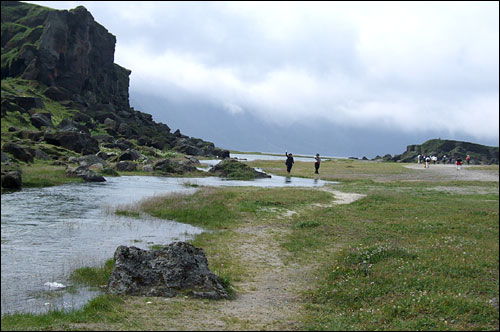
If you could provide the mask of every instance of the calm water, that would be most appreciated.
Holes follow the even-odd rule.
[[[236,158],[242,160],[252,161],[257,160],[283,160],[283,163],[286,159],[286,155],[285,157],[284,152],[282,156],[276,155],[270,155],[248,154],[230,154],[231,158]],[[294,161],[298,161],[309,162],[314,163],[315,161],[314,156],[306,157],[298,157],[294,156]],[[323,161],[325,161],[329,159],[332,159],[332,157],[326,157],[320,156]],[[336,158],[339,159],[343,159],[341,158]]]
[[[69,274],[76,268],[87,266],[99,266],[112,257],[116,248],[120,245],[134,246],[148,250],[154,244],[164,245],[176,241],[185,241],[202,232],[202,229],[173,221],[158,220],[151,217],[145,217],[138,219],[115,216],[112,212],[118,206],[136,202],[144,198],[156,195],[175,192],[184,193],[193,193],[196,189],[185,184],[220,186],[248,186],[271,187],[294,186],[308,187],[325,185],[325,181],[321,180],[274,176],[269,179],[260,179],[252,181],[242,181],[226,180],[214,177],[198,178],[171,178],[163,177],[124,176],[115,178],[106,178],[107,182],[99,183],[71,184],[39,189],[26,189],[1,196],[1,313],[26,312],[40,313],[52,309],[77,309],[99,294],[99,290],[73,286],[68,279]],[[56,290],[44,285],[48,282],[57,282],[69,287]],[[207,161],[208,165],[216,162]]]

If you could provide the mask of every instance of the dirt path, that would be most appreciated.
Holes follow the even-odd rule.
[[[307,289],[312,283],[314,277],[311,273],[313,266],[298,265],[285,263],[286,254],[276,239],[287,235],[289,230],[286,226],[281,227],[274,225],[249,225],[238,229],[235,244],[231,250],[238,256],[251,272],[252,276],[240,282],[233,282],[237,292],[236,298],[232,300],[203,302],[198,300],[179,298],[166,299],[154,298],[143,314],[157,321],[158,327],[171,330],[300,330],[300,311],[302,304],[299,296],[299,292]],[[348,204],[365,196],[364,195],[344,193],[327,188],[320,189],[335,194],[335,198],[330,204],[320,206],[331,206],[337,204]],[[167,320],[159,319],[167,305],[170,311],[177,304],[183,307],[182,314],[171,317]],[[142,299],[130,297],[127,301],[129,306],[133,307],[140,303]],[[285,211],[281,213],[280,218],[292,218],[296,211]]]
[[[457,170],[455,165],[446,165],[440,164],[432,165],[428,168],[424,168],[422,164],[410,164],[403,166],[410,169],[418,170],[419,172],[418,176],[423,179],[432,178],[443,178],[447,180],[468,181],[499,181],[499,175],[498,171],[494,171],[481,169],[476,166],[468,166],[462,165],[461,169]]]
[[[240,244],[235,250],[253,270],[257,272],[253,280],[234,284],[238,289],[238,294],[235,300],[215,303],[215,310],[219,312],[223,322],[231,322],[231,326],[221,324],[221,318],[205,320],[203,329],[225,329],[230,327],[235,330],[293,330],[300,329],[298,314],[302,305],[298,295],[298,291],[307,289],[312,277],[310,273],[312,266],[308,267],[284,264],[282,257],[283,253],[274,237],[286,235],[288,231],[285,227],[278,229],[274,226],[249,226],[239,229],[238,233],[242,235]],[[335,199],[329,205],[322,205],[323,207],[339,204],[349,204],[366,195],[344,193],[327,188],[320,188],[335,195]],[[281,218],[291,218],[297,211],[286,211],[281,214]],[[196,329],[195,325],[188,328]]]

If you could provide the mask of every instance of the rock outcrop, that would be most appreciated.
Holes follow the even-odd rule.
[[[95,21],[91,13],[81,6],[71,10],[57,10],[32,4],[14,1],[2,1],[2,57],[1,70],[2,84],[1,105],[2,127],[9,131],[2,131],[2,152],[15,163],[35,162],[40,157],[66,162],[69,156],[80,155],[94,155],[104,151],[110,155],[119,155],[119,161],[136,160],[143,158],[161,158],[162,152],[169,151],[182,154],[215,157],[229,155],[229,151],[218,148],[213,143],[184,135],[178,130],[172,133],[168,125],[155,122],[151,115],[134,109],[129,103],[129,76],[132,72],[114,63],[116,38],[104,27]],[[188,166],[175,168],[183,172],[196,169]],[[44,155],[33,152],[44,151]]]
[[[109,293],[142,296],[174,297],[178,294],[190,295],[196,297],[214,299],[228,299],[228,294],[221,279],[209,270],[207,259],[203,250],[185,242],[175,242],[159,250],[144,250],[134,247],[119,246],[116,250],[114,256],[115,264],[109,280],[107,289]]]
[[[436,139],[431,139],[420,145],[409,145],[403,154],[392,157],[389,155],[382,158],[387,161],[416,162],[418,154],[433,156],[437,156],[440,162],[445,154],[448,161],[460,158],[464,160],[467,155],[471,155],[471,164],[499,164],[499,147],[491,147],[473,143],[461,141]]]

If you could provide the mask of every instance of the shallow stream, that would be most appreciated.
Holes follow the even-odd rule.
[[[275,176],[271,178],[248,181],[225,180],[215,177],[191,178],[177,178],[146,176],[127,176],[106,178],[107,182],[99,183],[67,184],[53,187],[29,189],[1,195],[1,313],[24,312],[41,313],[56,309],[78,309],[100,293],[100,289],[92,289],[71,284],[67,277],[77,268],[89,266],[101,266],[107,259],[112,258],[115,250],[119,245],[134,246],[148,250],[154,245],[165,245],[172,242],[189,240],[205,230],[190,225],[147,217],[140,219],[117,216],[112,212],[119,206],[136,202],[147,197],[174,192],[183,193],[195,193],[196,186],[248,186],[271,187],[297,186],[304,187],[323,186],[326,182],[321,180]],[[67,287],[53,288],[57,283]],[[203,161],[212,166],[216,161]]]

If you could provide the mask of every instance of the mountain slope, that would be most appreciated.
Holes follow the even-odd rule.
[[[145,157],[156,158],[169,151],[192,155],[215,156],[227,155],[228,152],[216,147],[213,143],[184,135],[178,130],[173,133],[167,125],[153,121],[152,116],[134,109],[129,103],[129,76],[131,71],[114,63],[116,37],[95,21],[92,15],[82,6],[69,10],[56,10],[32,4],[12,1],[2,1],[1,22],[2,68],[1,110],[2,122],[2,172],[5,168],[3,161],[20,162],[32,162],[38,159],[50,159],[66,162],[69,157],[104,152],[117,155],[126,149],[136,149]]]

